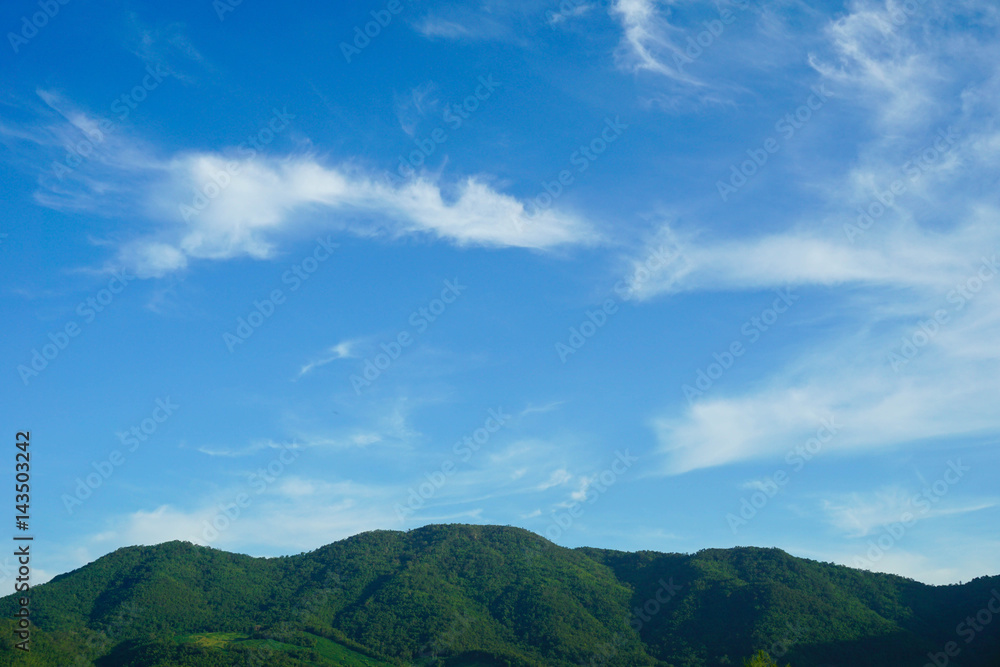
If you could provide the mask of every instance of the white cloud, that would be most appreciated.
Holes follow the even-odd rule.
[[[655,418],[652,423],[664,461],[663,473],[675,474],[742,461],[770,458],[783,463],[819,435],[828,440],[819,448],[825,458],[848,452],[869,452],[932,439],[957,439],[1000,432],[1000,416],[991,408],[993,397],[1000,391],[999,364],[981,359],[958,364],[944,341],[934,349],[925,348],[912,363],[912,371],[894,374],[887,359],[891,346],[889,339],[882,339],[887,345],[853,360],[849,352],[858,348],[843,344],[824,357],[818,355],[798,360],[773,376],[764,387],[755,387],[733,395],[706,396],[684,409],[680,415]],[[828,431],[820,431],[825,421],[838,429],[831,439]],[[808,379],[802,380],[797,371],[807,369]]]
[[[325,355],[317,359],[310,361],[303,365],[298,374],[296,380],[318,368],[340,359],[351,358],[356,356],[354,351],[357,341],[351,340],[346,340],[328,348]]]
[[[132,267],[141,276],[160,276],[181,263],[175,254],[163,261],[170,247],[187,258],[224,259],[242,256],[265,258],[271,255],[280,232],[288,230],[315,211],[329,211],[341,214],[333,226],[349,233],[370,234],[374,224],[385,225],[393,235],[429,234],[462,246],[472,245],[545,249],[564,244],[589,243],[598,240],[590,225],[576,216],[549,209],[532,216],[527,215],[523,202],[494,190],[482,180],[470,176],[449,189],[423,175],[399,184],[384,183],[356,170],[325,166],[308,157],[280,159],[257,158],[243,162],[231,181],[201,212],[189,212],[187,221],[165,225],[157,238],[136,241],[121,258],[125,261],[149,257],[151,246],[156,260]],[[177,194],[174,202],[160,200],[160,218],[177,219],[180,203],[191,204],[191,192],[212,182],[212,175],[223,173],[229,160],[220,155],[200,154],[174,160],[166,189]]]
[[[570,494],[571,500],[575,503],[583,502],[587,497],[587,493],[590,487],[597,479],[597,475],[585,476],[579,478],[579,484],[577,489]]]
[[[518,415],[519,418],[532,414],[544,414],[555,410],[566,403],[566,401],[552,401],[552,402],[539,406],[535,406],[529,405],[521,411]]]
[[[829,523],[850,538],[857,538],[869,536],[881,528],[894,524],[902,524],[906,527],[912,526],[911,522],[937,517],[958,515],[995,507],[996,503],[992,501],[982,501],[957,506],[952,502],[942,505],[932,504],[926,499],[920,499],[918,493],[896,486],[883,488],[869,493],[854,493],[823,501],[823,510]],[[932,495],[935,502],[942,502],[942,498]]]
[[[630,283],[635,285],[632,294],[638,300],[648,299],[663,293],[708,290],[753,290],[779,288],[787,286],[829,286],[848,285],[939,290],[943,285],[963,279],[985,250],[995,246],[1000,239],[1000,230],[974,220],[946,235],[910,227],[901,227],[866,236],[866,243],[851,244],[843,232],[843,224],[854,224],[856,215],[844,214],[840,224],[816,230],[796,229],[764,236],[737,240],[708,241],[700,244],[686,243],[680,248],[685,261],[664,264],[641,281],[639,272],[649,268],[636,259]],[[999,212],[993,212],[991,217],[997,218]]]
[[[594,8],[594,4],[583,2],[563,11],[561,7],[559,12],[553,11],[547,14],[549,25],[558,25],[574,18],[584,15]]]
[[[556,486],[564,484],[572,479],[572,475],[565,469],[561,468],[560,469],[553,471],[547,481],[540,484],[536,487],[540,492]]]
[[[155,241],[146,241],[126,244],[119,253],[119,257],[125,266],[133,267],[143,275],[150,276],[161,276],[185,269],[188,264],[188,256],[181,250],[169,244]]]
[[[909,577],[917,581],[932,585],[947,585],[957,583],[961,578],[962,572],[978,571],[969,567],[968,559],[962,558],[964,566],[956,566],[954,554],[948,559],[932,558],[922,553],[917,553],[899,548],[894,548],[883,555],[877,562],[873,562],[867,567],[862,568],[870,571]],[[859,567],[858,553],[839,561],[850,567]]]
[[[656,0],[616,0],[611,7],[611,12],[621,23],[624,35],[616,55],[620,66],[637,71],[648,71],[665,76],[672,80],[692,85],[702,85],[699,81],[683,71],[681,65],[688,59],[681,48],[671,39],[671,33],[683,32],[661,16]]]
[[[351,436],[351,440],[356,444],[363,447],[372,444],[382,441],[382,436],[376,433],[372,433],[357,433]]]
[[[523,201],[494,189],[483,177],[471,176],[448,182],[436,175],[416,174],[404,181],[388,174],[380,175],[345,163],[328,165],[309,155],[274,157],[238,151],[180,153],[168,159],[153,158],[153,149],[125,135],[121,128],[95,135],[100,119],[77,109],[54,93],[38,92],[49,108],[63,117],[45,126],[26,130],[3,126],[4,137],[32,143],[36,149],[56,154],[62,145],[74,145],[90,136],[95,148],[83,167],[58,177],[45,173],[35,199],[51,208],[100,212],[118,211],[141,216],[159,223],[155,232],[120,243],[118,261],[141,277],[161,277],[188,267],[192,260],[223,260],[240,257],[271,258],[281,242],[322,225],[331,231],[368,236],[387,232],[391,236],[426,234],[460,246],[514,247],[545,250],[564,245],[597,243],[600,239],[592,224],[577,215],[551,208],[529,215]]]
[[[906,535],[905,540],[913,539],[913,543],[893,544],[889,550],[882,552],[877,560],[868,560],[867,553],[869,548],[868,539],[858,543],[852,548],[821,549],[810,543],[801,547],[789,546],[785,549],[798,556],[838,563],[850,567],[907,577],[931,585],[950,585],[983,574],[988,575],[997,571],[998,561],[994,554],[999,553],[1000,543],[992,539],[983,539],[978,536],[953,536],[943,543],[918,539],[917,535]]]
[[[757,479],[749,480],[740,485],[740,489],[749,490],[761,491],[769,494],[773,491],[774,483],[770,478],[765,478],[761,479]]]
[[[825,30],[837,63],[832,64],[815,55],[810,57],[811,65],[826,78],[865,103],[878,109],[880,123],[898,130],[917,122],[926,122],[936,117],[942,99],[935,94],[935,90],[945,78],[940,63],[933,54],[916,41],[932,20],[934,2],[915,3],[916,11],[909,14],[903,11],[903,4],[890,0],[875,3],[868,0],[856,0],[849,5],[850,11],[829,24]]]
[[[472,41],[477,40],[495,40],[520,42],[523,31],[515,27],[524,21],[528,8],[522,3],[488,1],[471,4],[456,4],[438,6],[413,24],[414,29],[425,38],[432,39]],[[527,15],[528,20],[537,20],[533,12]]]
[[[156,544],[172,540],[181,540],[244,553],[255,551],[260,555],[283,554],[299,550],[313,549],[364,531],[392,527],[395,519],[390,502],[396,491],[394,487],[367,485],[347,480],[332,482],[287,475],[276,478],[263,492],[252,485],[240,485],[201,499],[191,508],[162,505],[152,510],[140,510],[114,519],[112,529],[91,539],[95,547],[109,551],[119,546]],[[237,496],[242,493],[249,498],[242,508],[233,509]],[[230,507],[227,517],[223,507]]]
[[[929,439],[961,440],[1000,432],[1000,420],[987,397],[1000,393],[1000,356],[994,343],[1000,336],[1000,281],[995,268],[1000,245],[1000,210],[988,192],[996,181],[998,163],[982,149],[997,134],[986,110],[1000,98],[995,81],[1000,71],[994,62],[965,79],[964,107],[939,125],[905,136],[893,134],[858,143],[858,157],[845,170],[816,182],[813,189],[828,201],[805,216],[768,221],[773,231],[746,234],[739,238],[714,238],[708,233],[679,233],[683,260],[651,270],[638,258],[633,263],[634,298],[641,300],[682,292],[771,290],[793,287],[799,300],[778,326],[800,335],[794,349],[770,350],[769,366],[749,384],[735,387],[726,377],[689,405],[653,419],[668,474],[742,461],[784,456],[815,433],[822,417],[832,415],[845,427],[824,451],[834,454],[865,449],[912,446]],[[906,177],[902,165],[936,141],[937,132],[951,121],[958,127],[953,145],[921,168],[919,176]],[[905,189],[862,235],[849,240],[846,230],[897,179]],[[891,361],[915,335],[921,342],[915,360],[900,364]],[[925,341],[919,325],[941,311],[948,319]],[[936,62],[936,46],[921,43],[922,53]],[[972,300],[960,294],[975,285]],[[746,343],[736,323],[734,337]]]
[[[422,35],[429,38],[434,38],[457,39],[470,36],[471,32],[467,27],[458,22],[432,16],[426,16],[415,25],[416,30]]]
[[[251,455],[264,450],[303,450],[311,448],[344,449],[364,447],[388,440],[396,440],[405,442],[419,434],[408,428],[405,416],[399,413],[397,408],[393,408],[391,412],[373,421],[371,428],[377,427],[378,430],[362,430],[340,427],[325,433],[309,433],[303,432],[290,442],[279,442],[268,439],[257,440],[242,448],[235,448],[224,446],[197,446],[197,451],[208,456],[233,458]]]
[[[275,491],[285,496],[293,498],[301,498],[315,495],[317,491],[317,485],[311,481],[298,478],[288,478],[281,481],[278,487]]]
[[[197,448],[198,452],[211,456],[232,457],[236,457],[247,456],[266,449],[300,449],[303,445],[296,443],[278,443],[272,440],[265,439],[263,440],[256,440],[247,446],[240,449],[236,449],[225,447],[212,447],[202,446]]]
[[[877,133],[890,140],[912,135],[916,129],[939,123],[943,117],[960,110],[960,101],[970,93],[975,83],[994,73],[998,54],[996,32],[999,24],[995,3],[980,0],[903,2],[899,0],[851,0],[844,14],[829,22],[824,31],[826,43],[809,56],[810,63],[834,88],[838,97],[842,96],[870,111]]]
[[[678,283],[670,277],[670,289],[740,289],[774,287],[787,283],[806,286],[779,325],[787,331],[799,330],[811,346],[796,352],[773,350],[770,370],[750,386],[733,388],[724,378],[677,413],[652,420],[670,474],[741,461],[785,455],[814,436],[823,419],[832,417],[843,426],[823,452],[830,453],[888,448],[935,438],[956,439],[1000,432],[1000,419],[990,402],[1000,390],[1000,356],[994,343],[1000,336],[1000,281],[992,248],[1000,249],[1000,226],[989,227],[970,224],[949,235],[889,234],[891,242],[875,242],[877,248],[856,249],[818,241],[803,242],[793,233],[719,248],[710,246],[686,251],[692,270]],[[809,322],[817,298],[834,305],[824,323]],[[853,289],[819,292],[808,285],[839,285],[849,283]],[[807,248],[830,248],[830,257],[820,251],[810,254]],[[927,325],[935,314],[941,315],[944,323]],[[746,345],[748,340],[735,326],[734,335]]]

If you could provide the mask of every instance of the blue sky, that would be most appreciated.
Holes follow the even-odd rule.
[[[687,552],[738,545],[777,546],[797,555],[944,583],[1000,572],[998,470],[1000,289],[998,204],[1000,12],[987,1],[707,2],[680,0],[417,2],[270,5],[203,1],[165,8],[140,2],[42,1],[5,5],[0,130],[5,380],[0,385],[4,425],[32,432],[32,525],[41,579],[78,567],[120,546],[183,539],[255,555],[297,554],[365,530],[404,529],[440,522],[511,524],[539,532],[561,545]]]

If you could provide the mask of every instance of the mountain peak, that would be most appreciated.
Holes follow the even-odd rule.
[[[377,530],[358,534],[306,553],[279,558],[256,558],[178,541],[122,548],[33,590],[39,665],[62,665],[75,652],[106,665],[144,665],[158,655],[162,665],[236,665],[256,646],[281,646],[280,665],[390,664],[427,658],[428,651],[458,664],[566,665],[586,663],[602,655],[608,665],[714,665],[737,661],[759,649],[787,646],[787,659],[797,667],[834,664],[907,666],[954,637],[955,624],[987,602],[1000,577],[982,578],[963,586],[933,587],[895,577],[795,557],[775,548],[704,549],[692,554],[560,547],[529,531],[511,526],[439,523],[407,531]],[[998,642],[986,638],[963,653],[966,665],[984,664]],[[85,644],[95,631],[109,637],[99,648]],[[13,597],[0,600],[4,615],[13,614]]]

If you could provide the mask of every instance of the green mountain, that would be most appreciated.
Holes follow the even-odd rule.
[[[930,586],[903,578],[793,557],[777,549],[744,548],[705,550],[692,555],[561,548],[530,532],[508,526],[434,525],[407,532],[373,530],[291,558],[254,558],[181,542],[124,548],[32,590],[31,605],[33,627],[30,655],[15,649],[15,596],[0,599],[0,665],[83,667],[414,665],[673,665],[679,667],[737,664],[761,649],[793,667],[925,665],[972,667],[1000,667],[1000,612],[1000,577],[984,577],[962,585]]]

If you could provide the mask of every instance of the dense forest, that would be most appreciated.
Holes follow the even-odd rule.
[[[1000,615],[989,610],[1000,607],[1000,576],[980,578],[962,585],[930,586],[909,579],[793,557],[775,548],[710,549],[688,554],[562,548],[526,530],[503,526],[433,525],[410,531],[371,531],[296,556],[255,558],[182,542],[123,548],[33,590],[31,603],[33,628],[30,655],[14,649],[14,596],[0,599],[0,665],[76,667],[411,665],[653,665],[683,667],[742,664],[756,653],[755,664],[790,664],[794,667],[926,665],[1000,667]]]

